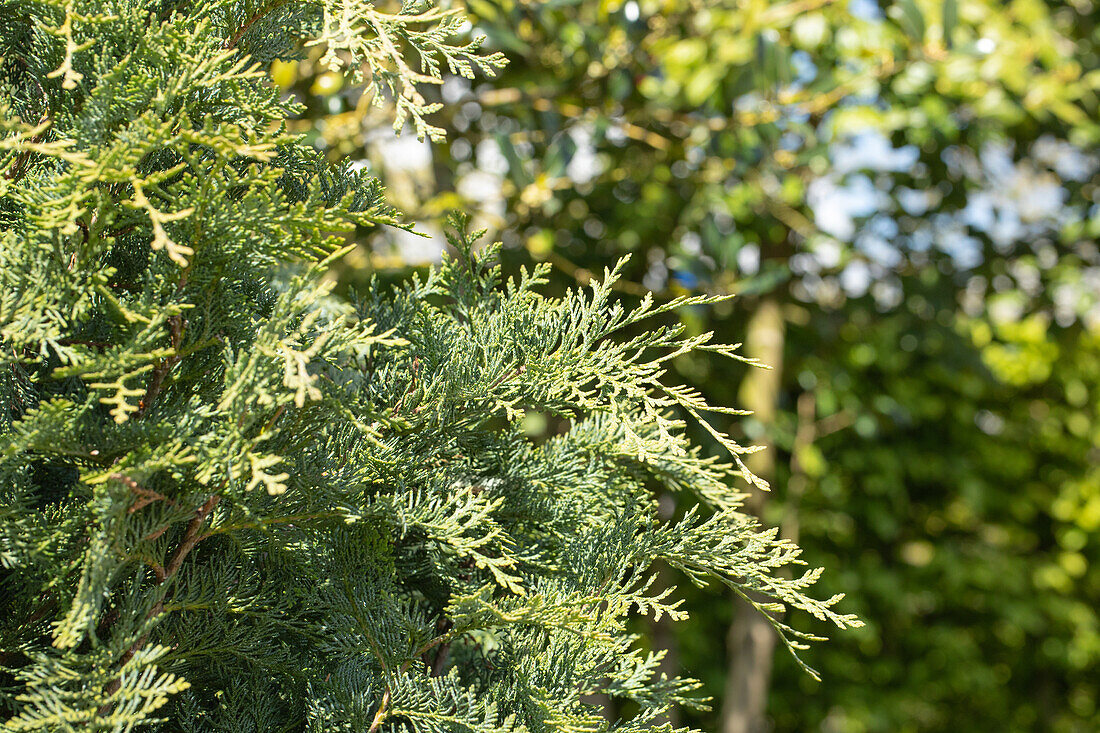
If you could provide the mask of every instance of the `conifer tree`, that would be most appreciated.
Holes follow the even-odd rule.
[[[339,233],[359,227],[402,226],[376,179],[326,161],[284,128],[296,105],[281,98],[262,70],[268,62],[322,44],[326,62],[398,101],[396,124],[438,138],[419,88],[451,74],[492,73],[504,60],[450,40],[463,22],[454,11],[410,3],[389,14],[362,0],[0,0],[0,482],[0,717],[3,730],[326,731],[634,731],[672,728],[655,723],[669,704],[695,704],[695,681],[658,676],[659,650],[643,650],[627,624],[637,614],[684,616],[672,591],[654,592],[651,564],[660,559],[700,583],[721,582],[758,603],[793,651],[809,637],[782,623],[778,611],[794,607],[845,627],[859,622],[805,593],[820,571],[791,573],[800,551],[742,513],[735,479],[759,483],[741,461],[748,451],[707,423],[708,407],[694,390],[661,381],[669,359],[695,349],[739,359],[735,349],[660,323],[661,313],[709,301],[701,296],[626,310],[610,296],[618,267],[590,287],[553,298],[540,294],[545,269],[506,276],[460,215],[452,220],[453,257],[393,289],[374,284],[351,303],[334,297],[324,271],[347,250]],[[658,521],[653,491],[659,487],[695,495],[700,506],[671,522]],[[568,429],[540,445],[529,441],[519,423],[529,410],[557,416]],[[689,418],[710,431],[730,452],[730,462],[702,456],[683,435]],[[636,703],[633,717],[609,724],[591,701],[595,692]]]

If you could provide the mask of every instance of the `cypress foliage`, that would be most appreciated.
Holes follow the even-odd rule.
[[[339,233],[363,226],[402,226],[375,179],[326,162],[281,124],[296,108],[279,96],[261,69],[311,43],[326,46],[325,60],[396,100],[397,124],[437,138],[419,87],[444,73],[492,73],[504,60],[449,41],[463,21],[455,13],[412,4],[391,15],[357,0],[0,0],[0,509],[0,707],[3,730],[622,731],[669,729],[655,722],[669,703],[696,704],[693,680],[663,678],[626,624],[634,614],[684,616],[672,594],[652,592],[651,564],[660,559],[700,583],[719,581],[765,602],[762,612],[795,607],[844,627],[859,621],[804,593],[819,571],[790,575],[800,551],[740,513],[734,478],[754,479],[740,461],[746,450],[711,426],[696,392],[661,382],[665,361],[689,350],[709,350],[737,359],[735,350],[666,326],[638,329],[639,322],[704,298],[625,309],[609,297],[614,268],[588,289],[552,299],[539,294],[546,270],[502,275],[492,246],[478,249],[461,216],[452,220],[452,258],[396,288],[372,287],[352,304],[331,296],[325,268],[347,250]],[[701,507],[670,523],[658,522],[653,488],[693,492]],[[696,420],[731,450],[731,464],[702,456],[686,441],[682,418]],[[519,422],[527,410],[558,416],[569,429],[539,446],[527,440]],[[609,724],[586,695],[597,691],[637,703],[632,718]],[[792,650],[809,637],[774,621]]]

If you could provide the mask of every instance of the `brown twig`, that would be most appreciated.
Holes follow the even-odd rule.
[[[195,516],[188,525],[183,540],[172,556],[167,566],[161,569],[159,564],[153,563],[153,568],[158,587],[175,575],[190,552],[204,536],[199,533],[207,518],[220,501],[220,494],[212,494],[196,511]],[[119,668],[123,667],[141,648],[149,637],[147,631],[129,647],[120,659]],[[164,610],[163,599],[156,602],[146,616],[146,620],[150,620],[161,614]],[[120,678],[115,678],[106,685],[104,691],[109,697],[119,690],[121,682]],[[99,707],[98,714],[103,717],[110,712],[111,702]]]
[[[581,286],[587,286],[593,279],[593,272],[576,264],[559,253],[551,252],[548,256],[549,261],[560,270],[572,278]],[[641,297],[651,293],[650,289],[640,284],[620,278],[612,282],[610,287],[614,289],[634,296]]]
[[[391,690],[387,687],[383,693],[382,699],[370,726],[368,733],[377,733],[383,721],[384,721],[391,695]]]
[[[425,662],[425,666],[429,667],[431,676],[438,676],[440,671],[435,668],[442,665],[440,661],[446,650],[447,644],[443,643],[449,638],[449,633],[444,633],[434,638],[413,653],[410,659],[406,660],[398,669],[398,674],[402,674],[408,670],[414,660],[425,655],[432,649],[441,644],[443,645],[432,666]],[[391,690],[387,683],[378,709],[373,718],[368,733],[377,733],[386,717],[391,696]],[[389,676],[385,663],[380,651],[376,651],[376,655],[382,664],[387,677]],[[449,627],[451,622],[444,618],[444,626]],[[367,637],[373,648],[373,641]]]
[[[820,438],[848,427],[853,424],[854,420],[852,413],[846,411],[842,411],[828,416],[817,421],[815,428],[816,437]]]
[[[161,360],[155,368],[145,393],[139,402],[136,418],[140,419],[147,412],[162,389],[164,381],[170,371],[181,358],[180,354],[176,353]],[[184,323],[180,316],[176,315],[168,317],[168,323],[171,334],[172,348],[178,352],[182,342]]]
[[[135,494],[140,498],[128,509],[128,513],[132,514],[145,506],[154,502],[163,500],[174,505],[175,502],[167,497],[160,493],[146,488],[130,477],[116,473],[111,475],[111,478],[120,482],[127,486]]]
[[[106,236],[117,238],[125,235],[130,233],[136,229],[136,224],[131,224],[113,232],[108,232]]]
[[[12,165],[4,175],[5,179],[17,182],[22,176],[25,171],[25,166],[32,152],[30,149],[26,149],[18,155]],[[30,139],[32,143],[37,143],[41,142],[45,135],[46,130],[44,130]],[[38,124],[41,125],[49,120],[49,110],[47,109],[43,114]],[[17,56],[16,60],[26,66],[26,62]],[[43,90],[43,95],[46,96],[46,102],[48,108],[48,98]],[[42,90],[41,84],[38,84],[40,90]]]
[[[344,516],[338,512],[317,512],[305,514],[289,515],[250,523],[222,524],[215,529],[211,529],[199,537],[199,542],[213,535],[249,529],[257,529],[272,525],[316,519],[328,519]],[[156,531],[158,537],[167,528]]]
[[[285,410],[285,405],[280,405],[261,431],[261,435],[271,430],[274,425]]]
[[[157,578],[158,584],[164,582],[167,577],[165,569],[161,564],[151,560],[147,560],[146,563],[154,573],[155,577]]]
[[[56,606],[57,600],[48,590],[39,597],[44,599],[40,606],[21,624],[21,628],[31,625],[44,617],[51,610]]]
[[[186,557],[201,538],[199,533],[206,519],[220,501],[220,494],[212,494],[200,508],[188,526],[184,539],[166,567],[166,577],[171,577],[176,573]]]
[[[436,625],[439,635],[428,641],[414,652],[412,656],[399,667],[399,674],[407,671],[415,659],[419,657],[426,667],[433,671],[432,676],[439,676],[435,671],[435,665],[439,664],[442,656],[449,644],[450,632],[453,625],[451,620],[445,617],[438,620]],[[427,654],[437,646],[441,646],[440,650],[435,657],[434,664],[429,664],[427,660]]]
[[[419,357],[414,357],[411,367],[411,372],[412,378],[408,387],[391,411],[390,416],[393,417],[398,415],[402,408],[405,398],[411,394],[416,389],[419,366]]]
[[[167,524],[159,528],[148,534],[141,539],[144,541],[152,541],[158,538],[164,534],[171,526],[171,524]]]
[[[99,350],[106,350],[113,345],[109,343],[88,340],[68,338],[58,339],[57,343],[64,346],[80,345],[98,349]]]
[[[287,0],[275,0],[257,11],[244,22],[224,44],[224,48],[229,49],[233,49],[241,38],[253,25],[264,17],[286,4]]]
[[[17,181],[22,174],[25,164],[31,153],[31,150],[25,150],[18,155],[10,168],[4,173],[4,178],[8,180]]]
[[[520,366],[499,376],[494,382],[489,385],[488,389],[492,390],[496,388],[506,381],[519,376],[524,373],[526,369],[525,365],[520,365]]]

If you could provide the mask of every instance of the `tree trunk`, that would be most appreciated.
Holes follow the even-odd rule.
[[[777,639],[769,622],[760,612],[738,597],[734,603],[734,617],[727,634],[728,669],[721,716],[721,733],[757,733],[766,730],[766,704],[774,651]],[[781,389],[785,328],[780,305],[775,296],[764,297],[749,321],[744,353],[771,366],[770,370],[752,369],[743,381],[740,393],[740,406],[752,410],[765,430],[756,442],[766,449],[749,456],[748,465],[753,472],[771,483],[775,478],[775,453],[770,434],[776,416]],[[746,503],[747,510],[758,516],[762,513],[766,494],[752,487]]]

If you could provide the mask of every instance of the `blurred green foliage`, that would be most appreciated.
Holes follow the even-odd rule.
[[[822,415],[847,415],[842,428],[814,443],[821,462],[804,468],[810,482],[798,505],[802,541],[813,558],[837,570],[826,579],[832,591],[844,591],[869,627],[838,639],[815,655],[827,682],[808,686],[783,658],[778,660],[770,710],[781,730],[955,730],[1089,730],[1098,718],[1095,666],[1100,656],[1100,626],[1095,608],[1100,595],[1100,550],[1097,546],[1096,488],[1100,485],[1100,334],[1012,328],[980,348],[987,324],[970,322],[951,308],[950,283],[940,274],[925,272],[918,282],[906,280],[909,304],[883,315],[868,297],[789,329],[787,395],[811,392]],[[1004,379],[989,357],[992,348],[1023,349],[1019,361],[1040,361],[1048,376],[1022,385]],[[781,445],[791,447],[798,425],[792,409],[776,428]],[[787,503],[775,508],[780,515],[793,511]],[[792,486],[788,470],[778,484]]]
[[[368,105],[307,59],[280,72],[308,109],[300,123],[318,143],[382,171],[405,210],[427,222],[452,205],[481,210],[513,265],[549,258],[564,286],[630,253],[623,298],[697,290],[739,293],[731,305],[683,314],[690,328],[734,341],[745,339],[761,302],[779,303],[787,327],[774,421],[749,423],[749,437],[776,446],[775,490],[761,510],[766,520],[798,535],[809,562],[830,568],[822,580],[869,624],[814,650],[811,661],[826,679],[814,684],[782,656],[776,658],[768,710],[776,731],[1096,730],[1100,723],[1100,541],[1100,177],[1095,145],[1100,139],[1100,10],[1094,1],[901,0],[696,2],[691,0],[557,1],[468,0],[476,28],[511,60],[498,79],[476,87],[450,82],[438,91],[444,106],[434,123],[450,131],[448,143],[421,150],[363,136],[374,127]],[[732,610],[725,598],[687,589],[693,620],[677,633],[677,663],[706,682],[717,708],[685,719],[718,730],[727,659],[721,652]],[[671,366],[715,402],[733,404],[750,375],[694,356]],[[402,265],[417,257],[372,242],[348,280]],[[410,152],[427,155],[423,170],[410,170]]]

